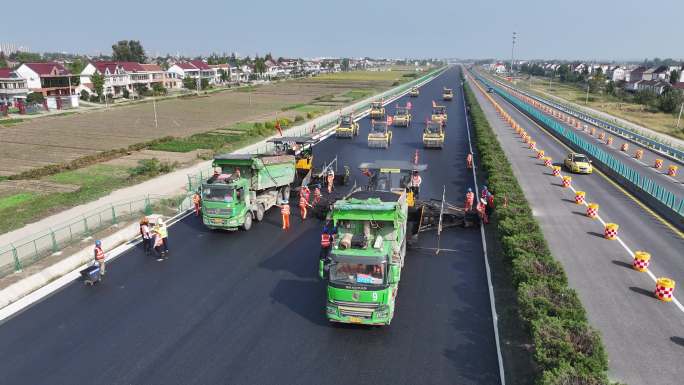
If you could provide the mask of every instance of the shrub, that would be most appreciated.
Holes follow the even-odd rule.
[[[89,93],[85,90],[82,90],[80,94],[80,98],[81,100],[88,101],[89,97]]]
[[[271,130],[269,129],[274,129],[274,127],[275,127],[273,122],[269,121],[268,121],[264,123],[264,126],[265,128]]]
[[[566,363],[564,363],[557,368],[543,372],[541,380],[539,381],[539,385],[605,385],[607,382],[604,376],[598,376],[582,372],[576,368]]]
[[[26,98],[26,102],[30,104],[33,103],[39,103],[37,104],[43,103],[44,99],[44,97],[42,93],[36,92],[32,92],[28,94]]]
[[[93,93],[90,97],[89,101],[95,103],[100,102],[100,99],[98,95],[94,94]]]
[[[563,283],[550,280],[538,280],[530,282],[524,282],[518,286],[518,301],[520,308],[520,313],[523,319],[530,322],[546,317],[554,317],[581,322],[586,316],[585,312],[575,291]]]
[[[512,275],[514,284],[517,286],[527,282],[528,283],[534,282],[538,280],[545,280],[563,284],[567,284],[567,280],[562,266],[549,255],[541,256],[529,253],[521,253],[513,262],[513,268]]]
[[[307,112],[306,114],[306,118],[309,119],[313,119],[315,117],[315,113],[313,112]]]
[[[294,121],[296,122],[300,122],[304,121],[304,117],[303,116],[298,114],[298,115],[295,116]]]
[[[150,175],[155,175],[159,173],[160,163],[156,157],[151,159],[143,159],[138,161],[138,166],[133,168],[129,169],[129,174],[133,176]]]

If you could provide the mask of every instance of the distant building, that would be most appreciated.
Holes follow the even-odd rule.
[[[18,100],[25,100],[29,90],[28,89],[26,80],[21,78],[13,71],[7,68],[0,68],[0,105],[15,106]]]
[[[611,80],[615,82],[622,81],[626,80],[626,77],[628,72],[625,68],[618,66],[613,68],[609,71],[608,75]]]
[[[171,66],[167,72],[174,74],[173,78],[182,80],[186,78],[191,78],[196,80],[199,78],[204,79],[213,84],[215,77],[215,71],[202,60],[193,60],[191,61],[186,61],[178,62]]]
[[[23,63],[15,71],[18,76],[26,80],[27,87],[30,91],[42,93],[46,99],[48,108],[53,109],[60,109],[70,107],[78,107],[79,103],[75,85],[77,77],[73,75],[59,63],[49,62],[47,63]]]

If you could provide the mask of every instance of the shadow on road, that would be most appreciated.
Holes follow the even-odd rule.
[[[602,238],[604,238],[604,234],[602,233],[601,233],[590,231],[591,232],[587,232],[587,234],[596,236]]]
[[[309,280],[280,280],[269,296],[276,302],[284,305],[289,309],[303,318],[314,324],[321,326],[328,326],[329,324],[325,316],[326,286],[324,281],[315,279]]]
[[[629,289],[634,292],[640,294],[653,298],[654,296],[653,292],[649,290],[638,287],[631,286]]]
[[[630,264],[623,261],[615,260],[613,260],[612,263],[618,266],[624,267],[630,269],[630,270],[633,269],[633,266]]]
[[[674,343],[683,347],[684,347],[684,338],[682,337],[674,336],[669,339]]]

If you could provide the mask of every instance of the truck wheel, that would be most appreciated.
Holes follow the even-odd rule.
[[[255,218],[257,222],[259,222],[263,220],[265,209],[264,211],[264,207],[262,204],[258,204],[256,212],[256,216]]]
[[[250,212],[247,212],[243,226],[242,226],[244,231],[248,231],[251,229],[252,225],[252,216]]]

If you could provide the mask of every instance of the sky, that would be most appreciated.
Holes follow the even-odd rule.
[[[547,1],[457,0],[349,0],[341,1],[311,0],[251,1],[219,0],[184,1],[170,0],[119,0],[111,2],[35,0],[30,8],[20,6],[21,11],[5,14],[0,25],[0,43],[12,43],[28,47],[33,52],[110,53],[113,42],[124,39],[140,40],[148,54],[182,54],[192,56],[214,52],[236,52],[244,56],[271,52],[276,57],[380,57],[397,58],[410,57],[493,58],[510,59],[512,31],[518,34],[515,50],[515,58],[528,59],[640,60],[647,58],[683,58],[684,52],[681,42],[681,17],[684,13],[684,0],[660,0],[656,2],[627,0],[597,0]],[[13,8],[9,3],[3,9]]]

